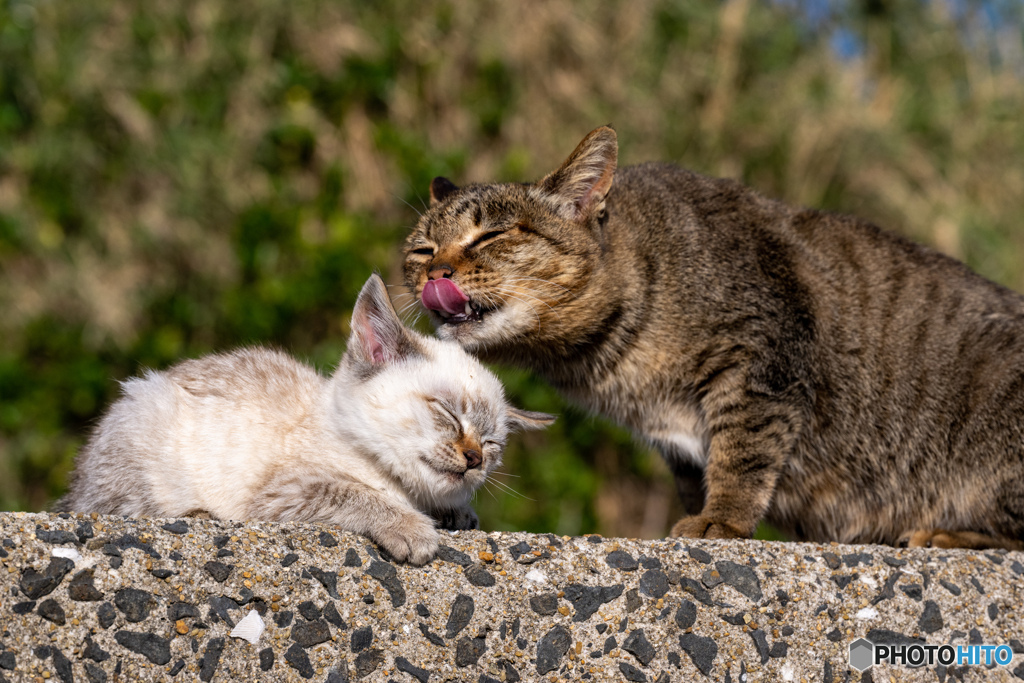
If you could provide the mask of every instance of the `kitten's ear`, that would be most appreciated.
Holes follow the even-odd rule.
[[[416,351],[415,342],[412,335],[402,324],[388,296],[385,284],[379,275],[373,273],[364,285],[356,301],[351,320],[351,333],[346,354],[358,361],[373,365],[378,365],[399,360]]]
[[[442,201],[451,194],[459,190],[459,188],[446,178],[438,176],[434,178],[430,186],[430,205],[434,206]]]
[[[562,165],[559,169],[548,175],[538,184],[541,189],[559,199],[562,205],[561,214],[572,220],[580,220],[590,215],[600,206],[611,187],[617,163],[617,135],[611,127],[603,126],[589,133]]]
[[[539,412],[528,411],[509,406],[507,411],[508,425],[511,430],[516,431],[535,430],[542,429],[554,423],[558,416]]]

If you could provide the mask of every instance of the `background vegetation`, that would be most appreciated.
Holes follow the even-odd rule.
[[[768,194],[799,204],[851,212],[939,247],[999,282],[1024,290],[1024,53],[1020,4],[1010,1],[843,2],[674,0],[483,2],[470,1],[152,0],[0,0],[0,509],[42,509],[61,493],[75,454],[100,413],[117,395],[117,380],[191,356],[248,343],[278,344],[327,371],[342,354],[354,295],[374,268],[399,283],[397,245],[417,216],[434,174],[464,181],[535,179],[555,167],[589,129],[611,121],[620,134],[621,162],[673,161],[705,173],[736,177]],[[495,488],[477,497],[484,527],[654,537],[664,534],[679,511],[663,464],[621,431],[563,405],[547,386],[521,372],[501,371],[519,404],[564,415],[553,429],[517,440],[506,459],[516,497]]]

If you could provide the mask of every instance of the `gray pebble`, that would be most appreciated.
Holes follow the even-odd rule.
[[[571,637],[567,628],[561,625],[557,625],[545,633],[538,645],[536,663],[538,673],[545,674],[555,670],[559,667],[562,658],[568,650],[571,642]]]
[[[612,568],[627,571],[633,571],[638,569],[639,565],[636,559],[624,551],[620,550],[615,550],[608,554],[605,559],[608,566]]]
[[[152,633],[124,631],[116,631],[115,640],[123,647],[133,652],[144,656],[152,663],[158,665],[166,665],[170,660],[170,641]]]

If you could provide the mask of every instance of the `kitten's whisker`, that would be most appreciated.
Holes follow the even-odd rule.
[[[536,500],[526,496],[512,487],[497,480],[492,480],[493,483],[501,489],[508,493],[509,495],[534,502],[536,502]]]
[[[491,480],[486,480],[481,486],[479,490],[485,490],[492,498],[496,502],[500,502],[499,500],[491,490],[490,488]]]
[[[491,482],[487,481],[486,480],[479,490],[484,490],[497,502],[499,502],[497,498],[492,491],[491,492],[487,485],[487,484]],[[474,496],[477,494],[474,492]]]

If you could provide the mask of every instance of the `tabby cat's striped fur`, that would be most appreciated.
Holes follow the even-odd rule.
[[[787,206],[728,180],[709,178],[668,165],[650,164],[617,169],[617,136],[607,127],[592,131],[560,168],[535,184],[482,184],[458,188],[441,177],[432,183],[432,204],[406,243],[405,280],[432,312],[440,334],[487,360],[511,363],[538,371],[571,400],[623,423],[661,449],[695,513],[678,521],[671,533],[691,537],[749,537],[763,516],[799,539],[1024,548],[1024,298],[974,274],[961,263],[854,218]]]

